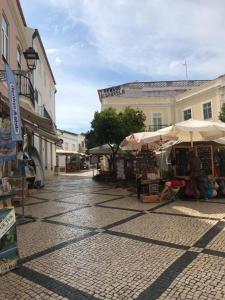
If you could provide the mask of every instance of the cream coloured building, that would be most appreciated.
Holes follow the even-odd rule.
[[[34,107],[35,113],[44,118],[49,118],[52,122],[53,127],[56,130],[55,98],[56,90],[56,82],[50,65],[43,45],[41,37],[37,29],[29,28],[27,26],[27,37],[28,41],[32,41],[34,49],[38,52],[39,58],[36,69],[33,72],[31,80],[34,88],[35,98],[35,103]],[[56,161],[56,149],[54,136],[52,140],[52,137],[50,133],[51,131],[46,126],[45,130],[46,132],[43,138],[39,133],[34,131],[33,143],[40,155],[45,172],[45,176],[48,177],[53,175],[55,171]]]
[[[205,84],[211,82],[207,80],[186,80],[184,81],[170,81],[148,82],[139,82],[129,83],[105,89],[98,90],[99,98],[101,102],[101,106],[102,110],[111,107],[115,108],[117,111],[121,111],[128,106],[142,110],[146,116],[146,130],[153,131],[172,124],[177,120],[176,110],[177,100],[179,96],[195,88],[199,88]]]
[[[225,74],[217,78],[206,83],[198,87],[196,87],[184,93],[177,95],[176,100],[175,110],[176,118],[176,122],[186,120],[191,118],[199,120],[210,120],[217,121],[221,110],[222,105],[225,103]]]
[[[45,178],[54,174],[54,168],[56,164],[55,143],[58,139],[56,132],[55,119],[55,80],[50,66],[39,34],[37,30],[32,29],[27,26],[19,0],[0,0],[0,24],[1,28],[0,33],[0,115],[3,108],[8,107],[9,103],[8,96],[8,90],[6,82],[6,76],[4,70],[4,63],[9,64],[15,75],[19,93],[19,98],[21,113],[24,143],[24,148],[28,146],[35,147],[39,155]],[[37,68],[33,73],[29,71],[23,54],[29,47],[33,47],[38,54],[40,59]]]

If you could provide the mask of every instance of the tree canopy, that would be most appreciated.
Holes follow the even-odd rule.
[[[144,113],[142,111],[128,107],[126,107],[124,111],[117,113],[115,109],[111,108],[106,109],[100,112],[96,112],[93,119],[91,123],[91,129],[86,135],[86,140],[87,148],[89,149],[93,147],[102,145],[107,143],[111,148],[113,153],[117,152],[119,145],[125,137],[133,133],[144,131],[145,127],[144,123],[146,118]],[[114,144],[117,147],[113,147]]]

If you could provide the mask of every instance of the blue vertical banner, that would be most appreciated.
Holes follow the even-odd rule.
[[[8,64],[5,64],[6,78],[7,79],[8,91],[9,102],[10,110],[11,127],[11,131],[12,141],[18,142],[16,141],[22,141],[22,137],[21,118],[20,114],[19,97],[16,82],[15,76],[13,72]]]

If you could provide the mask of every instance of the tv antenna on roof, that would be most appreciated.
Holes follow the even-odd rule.
[[[188,67],[186,59],[185,62],[184,61],[183,66],[185,66],[186,76],[186,80],[188,80]]]

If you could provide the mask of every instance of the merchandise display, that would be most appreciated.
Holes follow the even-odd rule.
[[[13,269],[17,264],[19,258],[17,249],[17,245],[16,220],[14,207],[12,205],[12,201],[13,197],[11,185],[9,182],[9,178],[5,177],[0,179],[0,275],[2,275]]]
[[[0,275],[2,275],[6,273],[15,268],[17,264],[19,259],[17,246],[17,242],[16,223],[15,211],[13,207],[6,207],[2,209],[0,209]],[[0,196],[0,198],[0,203],[2,200]]]
[[[117,179],[124,180],[125,180],[126,176],[125,178],[125,168],[124,163],[125,163],[123,158],[118,159],[116,161],[116,165]]]
[[[137,175],[138,195],[138,199],[142,198],[143,203],[144,202],[158,202],[159,200],[159,177],[160,179],[159,169],[157,165],[156,154],[154,151],[146,149],[147,150],[143,150],[137,155],[136,168]]]
[[[10,181],[10,176],[12,172],[8,172],[8,163],[10,162],[11,166],[16,165],[16,159],[17,143],[12,140],[11,127],[11,122],[9,116],[5,112],[5,117],[1,116],[0,121],[0,174],[1,172],[0,181],[0,275],[4,274],[15,268],[17,264],[19,259],[17,247],[17,242],[16,221],[15,210],[13,206],[13,196],[14,196],[12,188]]]

